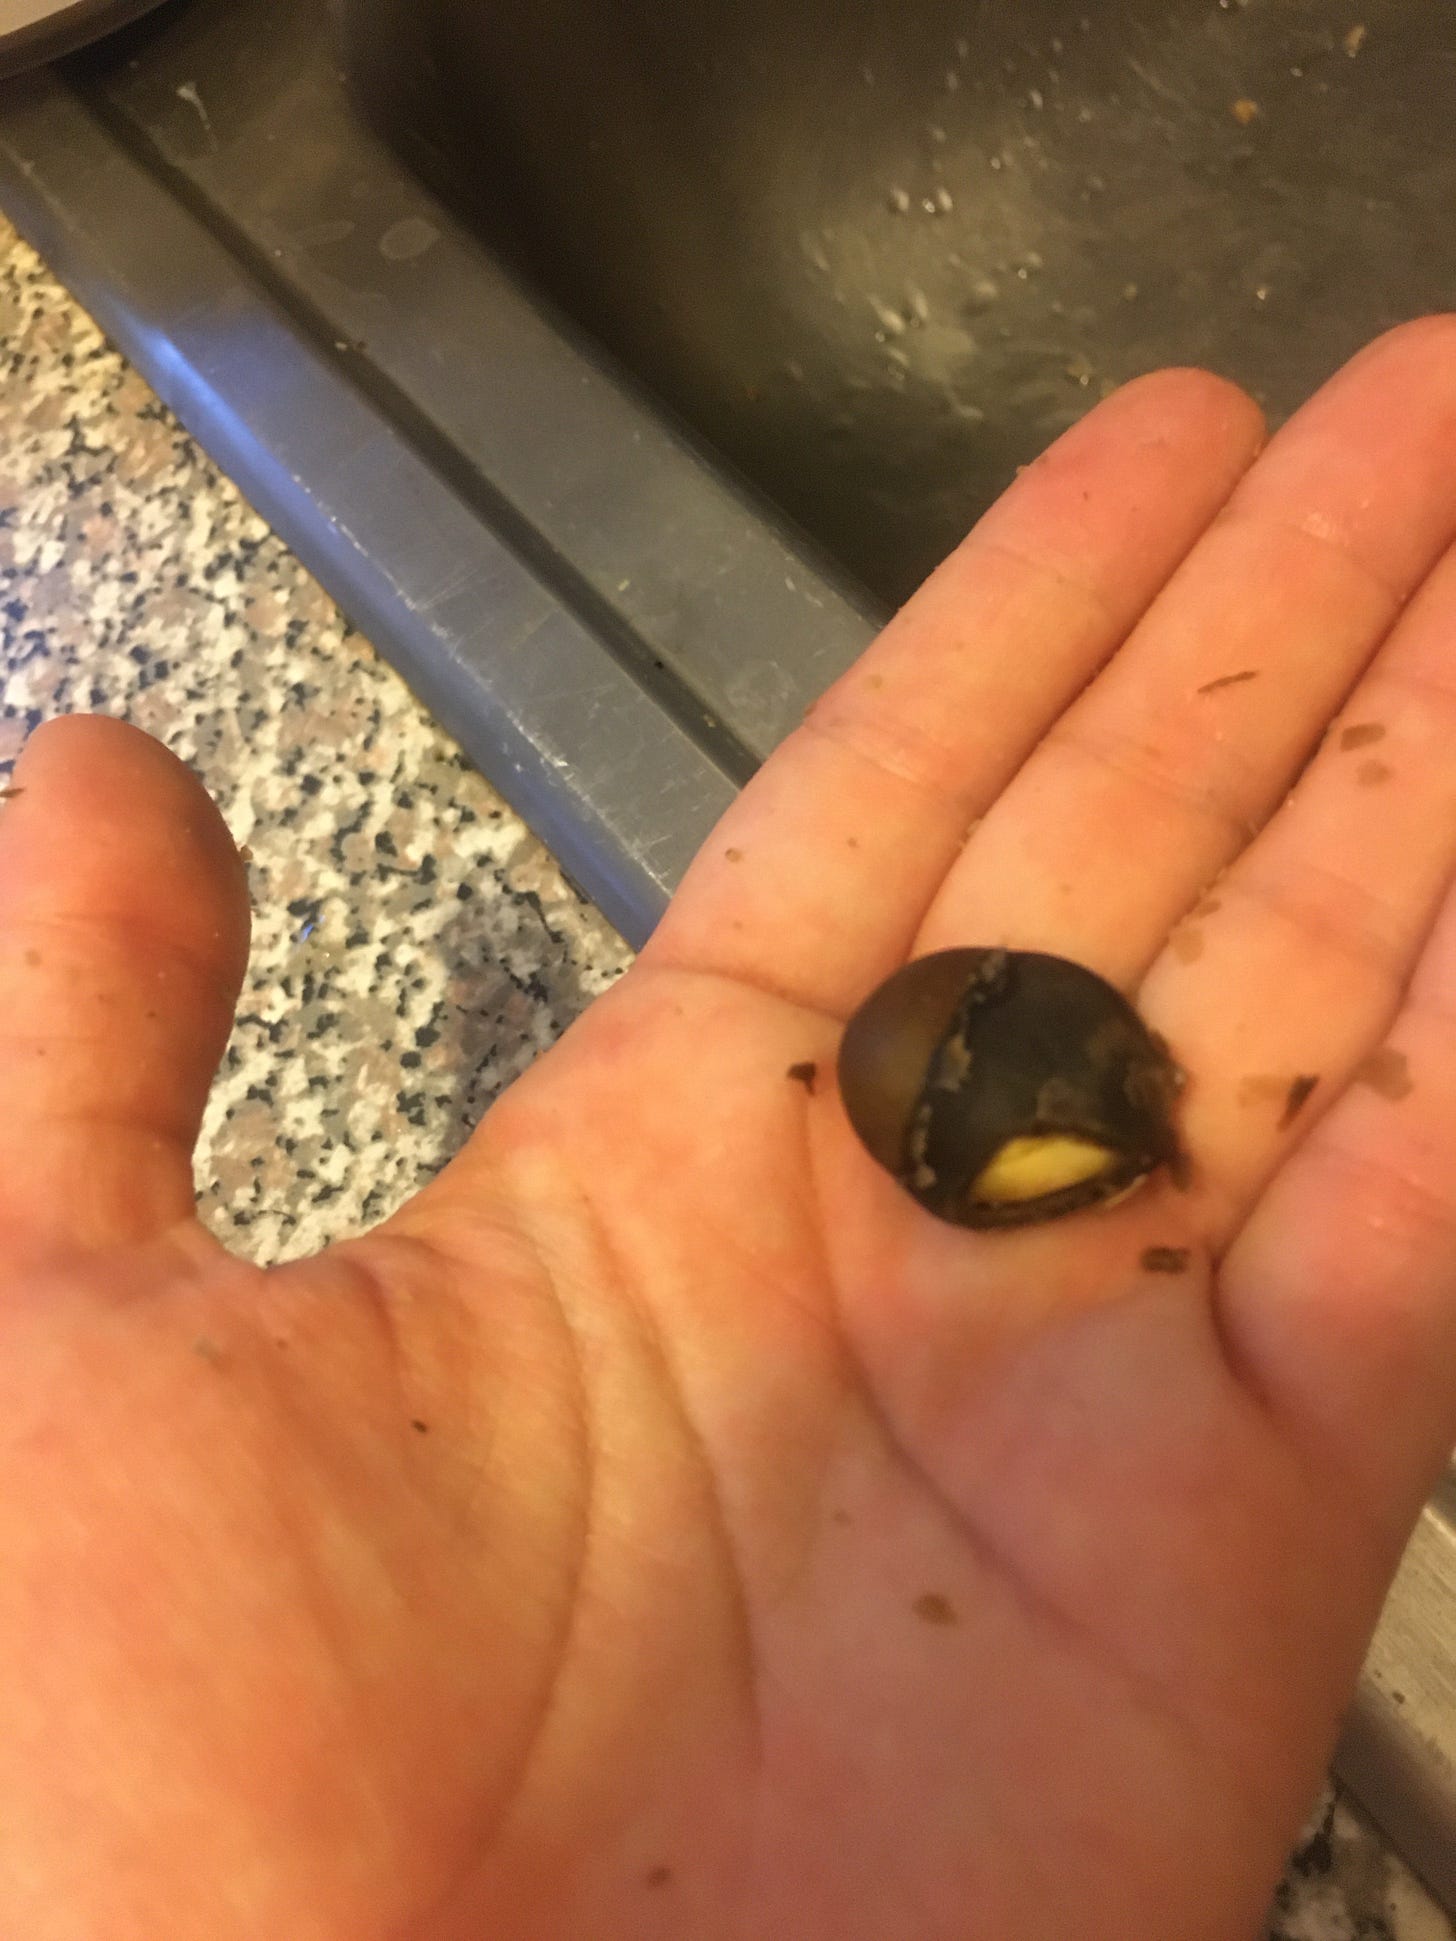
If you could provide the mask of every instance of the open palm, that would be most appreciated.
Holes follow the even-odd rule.
[[[0,994],[9,1108],[0,1129],[0,1931],[38,1941],[435,1941],[757,1937],[837,1941],[1250,1935],[1323,1765],[1403,1540],[1456,1435],[1456,736],[1456,323],[1433,319],[1367,350],[1262,455],[1254,407],[1213,378],[1170,372],[1129,386],[1031,468],[739,800],[635,970],[491,1113],[462,1158],[383,1230],[270,1273],[228,1259],[193,1219],[189,1154],[246,955],[246,895],[232,843],[196,783],[152,742],[108,721],[57,723],[32,739],[0,828]],[[1091,965],[1131,992],[1191,1076],[1181,1113],[1195,1177],[1044,1228],[980,1236],[936,1224],[871,1164],[847,1127],[833,1078],[839,1031],[864,994],[908,956],[959,942],[1046,949]]]

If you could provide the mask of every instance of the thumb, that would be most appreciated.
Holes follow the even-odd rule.
[[[150,1239],[192,1216],[191,1156],[211,1081],[224,1048],[248,954],[249,909],[243,864],[216,807],[188,769],[153,739],[112,719],[81,716],[40,727],[25,748],[0,815],[0,1062],[6,1091],[0,1122],[0,1259]]]

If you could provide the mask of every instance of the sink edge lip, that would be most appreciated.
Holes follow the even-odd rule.
[[[63,78],[45,72],[0,86],[0,207],[207,450],[554,853],[565,871],[634,946],[646,940],[696,850],[735,796],[739,780],[642,687],[557,595],[408,445],[395,428],[249,280],[215,236],[113,140]],[[442,599],[438,571],[412,583],[408,563],[388,560],[388,506],[371,505],[357,465],[338,465],[338,451],[371,453],[399,469],[394,507],[428,508],[458,541],[463,565]],[[483,580],[505,602],[502,638],[554,628],[557,653],[570,653],[577,685],[569,694],[539,678],[533,656],[496,652],[471,604]],[[270,443],[299,433],[275,401],[290,378],[310,389],[310,426],[322,439],[316,473],[280,461]],[[207,320],[223,316],[249,353],[230,370]],[[268,392],[248,388],[260,367],[268,371]],[[604,725],[617,735],[616,749],[603,746]]]

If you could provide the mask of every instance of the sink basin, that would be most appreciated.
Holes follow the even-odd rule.
[[[380,123],[449,201],[883,602],[901,601],[1023,464],[1113,383],[1166,362],[1204,363],[1240,379],[1279,418],[1386,324],[1456,302],[1456,17],[1453,0],[1386,0],[1369,14],[1326,0],[1123,0],[1115,8],[1078,0],[701,0],[687,8],[640,0],[584,7],[579,0],[344,0],[351,70]]]

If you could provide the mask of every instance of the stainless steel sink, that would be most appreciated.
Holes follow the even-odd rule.
[[[732,793],[871,635],[879,618],[1028,458],[1112,382],[1170,360],[1209,362],[1246,382],[1278,417],[1383,324],[1456,301],[1456,0],[1384,0],[1368,14],[1333,0],[1130,0],[1084,14],[1045,0],[918,0],[913,15],[864,0],[702,0],[693,8],[564,0],[341,0],[331,23],[328,0],[177,0],[65,69],[0,90],[0,201],[109,331],[628,936],[640,941]],[[1456,1490],[1427,1509],[1385,1616],[1341,1750],[1339,1768],[1456,1912]]]
[[[1281,416],[1367,338],[1398,317],[1456,302],[1456,38],[1453,0],[1385,0],[1366,10],[1334,0],[928,0],[697,0],[690,8],[649,1],[344,0],[351,69],[381,125],[459,210],[883,600],[901,600],[1023,463],[1115,381],[1169,361],[1207,363],[1243,380]]]

